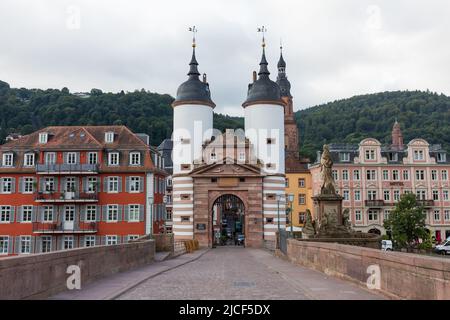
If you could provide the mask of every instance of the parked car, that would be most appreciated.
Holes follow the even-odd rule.
[[[381,245],[381,249],[384,251],[393,251],[393,247],[392,242],[391,240],[382,240]]]
[[[450,240],[447,240],[442,243],[443,244],[436,245],[435,249],[434,247],[434,252],[438,254],[447,255],[445,254],[450,254]]]

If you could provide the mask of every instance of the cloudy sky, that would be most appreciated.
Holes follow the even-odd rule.
[[[161,1],[137,0],[0,0],[0,78],[14,87],[43,88],[58,88],[67,87],[73,92],[99,88],[105,91],[130,91],[143,88],[155,92],[175,95],[178,85],[185,80],[191,52],[191,35],[187,30],[190,25],[197,26],[197,56],[201,73],[206,72],[217,111],[235,115],[241,115],[241,103],[245,100],[247,86],[253,70],[257,70],[261,51],[261,37],[256,31],[258,26],[265,25],[268,30],[266,37],[268,58],[272,79],[276,78],[276,63],[278,59],[280,38],[283,43],[288,75],[295,100],[295,108],[299,109],[355,95],[389,90],[410,89],[430,90],[450,95],[450,2],[446,0],[387,0],[383,1],[341,0],[302,1],[296,0],[200,0]]]

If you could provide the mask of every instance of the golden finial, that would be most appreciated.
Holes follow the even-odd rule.
[[[195,35],[197,32],[197,30],[195,26],[191,27],[189,27],[189,31],[193,33],[192,47],[195,48],[196,46],[196,42]]]
[[[266,45],[265,42],[265,32],[267,32],[267,28],[266,30],[265,26],[261,26],[263,27],[258,28],[260,27],[257,28],[257,32],[261,32],[262,34],[262,46],[264,49]]]

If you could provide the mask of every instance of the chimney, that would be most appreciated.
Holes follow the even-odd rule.
[[[253,71],[253,83],[256,82],[257,78],[257,74],[256,71]]]

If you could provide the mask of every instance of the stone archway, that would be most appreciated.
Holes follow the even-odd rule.
[[[368,233],[374,234],[381,235],[381,231],[380,230],[376,228],[373,228],[369,230]]]
[[[213,246],[222,245],[237,245],[237,240],[243,236],[245,239],[245,230],[246,223],[245,206],[244,201],[238,196],[232,193],[226,193],[217,197],[212,202],[211,215],[212,213],[211,222],[211,238]]]

